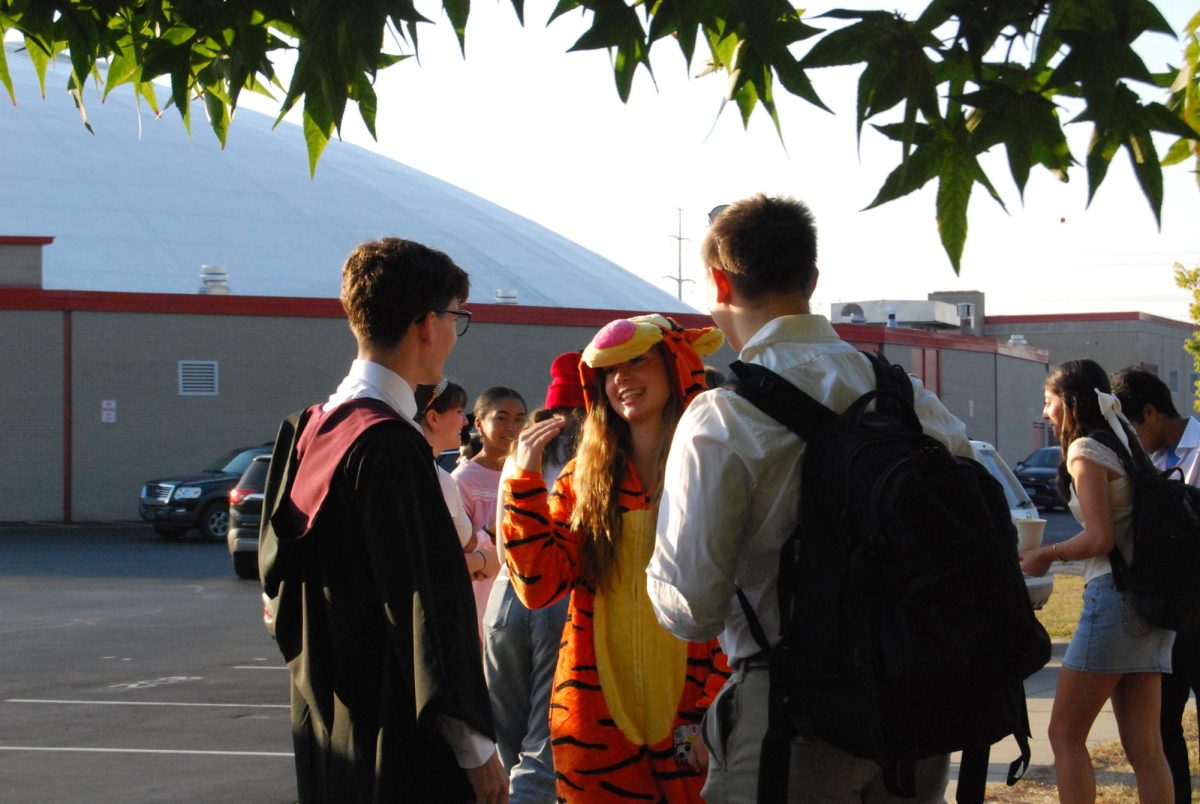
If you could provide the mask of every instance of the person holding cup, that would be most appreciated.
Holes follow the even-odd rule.
[[[1159,731],[1161,674],[1169,671],[1174,632],[1147,623],[1136,611],[1128,593],[1115,589],[1108,555],[1115,547],[1130,561],[1133,547],[1131,538],[1133,487],[1118,451],[1123,451],[1135,466],[1152,467],[1112,393],[1106,371],[1093,361],[1084,359],[1065,362],[1046,378],[1044,415],[1064,449],[1059,471],[1059,489],[1083,530],[1066,541],[1020,552],[1022,569],[1030,575],[1043,576],[1053,561],[1084,561],[1084,602],[1078,625],[1063,660],[1048,728],[1061,802],[1095,802],[1096,782],[1085,740],[1103,704],[1111,698],[1122,744],[1135,775],[1140,801],[1171,802],[1174,790]]]

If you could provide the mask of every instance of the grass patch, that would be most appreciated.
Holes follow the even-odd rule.
[[[1049,600],[1036,614],[1052,639],[1059,640],[1069,640],[1073,635],[1078,622],[1083,600],[1083,577],[1074,575],[1057,574],[1054,580],[1054,590]]]

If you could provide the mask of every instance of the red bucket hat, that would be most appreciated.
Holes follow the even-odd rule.
[[[547,389],[544,404],[545,409],[562,408],[581,408],[585,406],[584,394],[579,371],[581,356],[580,352],[569,352],[558,355],[550,365],[551,382]]]

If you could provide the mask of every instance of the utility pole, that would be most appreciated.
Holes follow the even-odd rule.
[[[682,242],[691,238],[682,237],[682,208],[677,207],[678,218],[677,225],[677,234],[667,236],[677,240],[678,263],[676,276],[664,275],[664,278],[677,282],[677,298],[682,301],[682,285],[686,282],[695,282],[692,279],[683,277],[682,270]]]

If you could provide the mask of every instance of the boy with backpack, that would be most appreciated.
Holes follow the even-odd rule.
[[[800,521],[801,474],[807,443],[730,387],[702,394],[685,413],[677,428],[665,472],[654,555],[647,568],[649,593],[661,625],[682,639],[701,640],[717,635],[735,671],[706,715],[701,734],[710,753],[704,799],[709,803],[758,801],[759,766],[770,715],[768,648],[778,648],[781,628],[779,597],[781,550]],[[745,365],[768,368],[837,414],[877,386],[873,363],[838,336],[826,318],[811,311],[810,300],[817,281],[817,240],[813,216],[805,204],[786,198],[769,198],[761,194],[720,209],[703,244],[709,311]],[[819,739],[798,736],[785,751],[789,802],[942,802],[948,777],[949,751],[909,762],[912,799],[887,791],[881,765]],[[909,390],[920,428],[956,456],[975,457],[964,426],[915,378]],[[830,600],[819,620],[837,622],[846,601]],[[937,710],[936,699],[924,708]]]
[[[1158,470],[1180,469],[1184,483],[1200,487],[1200,419],[1181,417],[1174,406],[1170,390],[1160,378],[1143,369],[1130,367],[1113,374],[1111,380],[1114,393],[1120,401],[1122,410]],[[1183,732],[1181,719],[1192,691],[1200,695],[1200,635],[1193,632],[1177,632],[1172,655],[1172,672],[1163,674],[1162,681],[1161,731],[1164,751],[1173,779],[1176,804],[1187,804],[1192,801],[1189,755]]]

